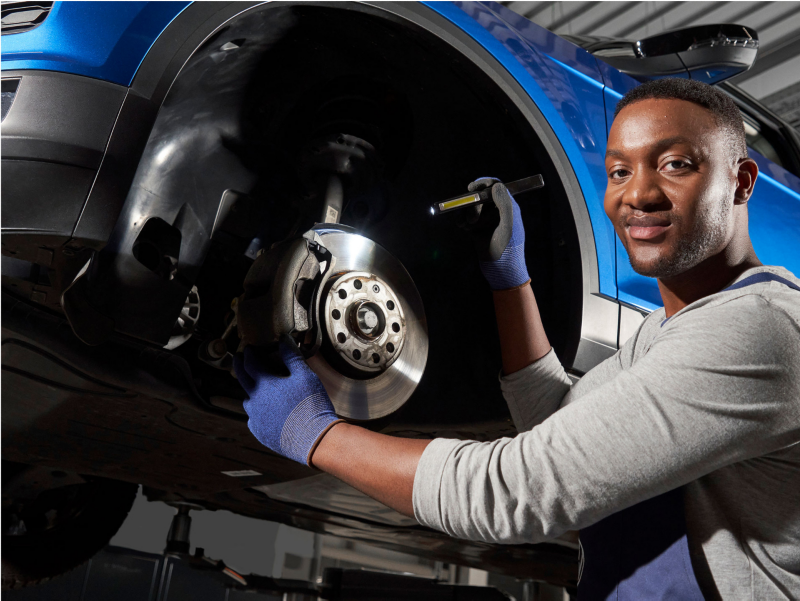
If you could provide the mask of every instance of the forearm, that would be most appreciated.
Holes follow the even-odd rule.
[[[541,358],[549,352],[551,347],[543,326],[534,294],[529,283],[520,287],[509,290],[495,291],[493,294],[501,347],[503,370],[504,374],[509,375],[527,366]]]
[[[430,441],[394,437],[374,432],[346,423],[340,423],[335,425],[326,433],[313,453],[311,461],[314,467],[328,473],[401,513],[414,517],[412,498],[414,479],[420,458]]]

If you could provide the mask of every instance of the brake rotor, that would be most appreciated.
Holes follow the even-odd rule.
[[[427,327],[421,298],[409,274],[398,260],[375,242],[339,226],[318,227],[314,231],[320,242],[334,257],[328,280],[322,289],[319,304],[319,321],[323,334],[323,348],[308,360],[308,364],[321,379],[338,415],[355,420],[370,420],[385,416],[397,410],[408,400],[421,379],[427,359],[428,347]]]

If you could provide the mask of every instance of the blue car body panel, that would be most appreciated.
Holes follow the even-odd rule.
[[[627,255],[602,209],[606,181],[604,154],[614,108],[621,95],[638,83],[578,47],[494,2],[424,2],[428,7],[461,29],[499,61],[531,97],[558,137],[581,187],[593,228],[598,266],[599,294],[651,311],[662,304],[655,281],[632,272]],[[38,69],[78,74],[130,86],[139,66],[157,38],[190,2],[105,2],[55,2],[50,15],[39,27],[27,32],[2,37],[2,70]],[[755,249],[764,263],[784,265],[795,273],[800,273],[800,179],[752,151],[761,171],[750,206],[750,229]]]
[[[38,69],[63,72],[87,76],[129,86],[139,66],[154,42],[169,24],[191,2],[179,1],[164,1],[152,2],[130,1],[121,2],[109,1],[88,2],[74,1],[54,2],[51,12],[41,25],[27,32],[2,36],[2,70]]]
[[[754,192],[748,204],[750,237],[757,255],[763,264],[783,266],[795,274],[800,273],[800,194],[795,190],[800,189],[800,180],[751,149],[748,154],[757,162],[760,171]],[[655,279],[639,275],[631,268],[627,252],[617,237],[617,281],[620,301],[650,311],[663,305]],[[794,190],[778,180],[789,181],[794,179]]]
[[[800,273],[800,179],[751,149],[748,154],[756,161],[759,168],[759,176],[752,196],[749,202],[749,230],[755,251],[763,263],[783,266],[796,274]],[[627,253],[617,237],[616,241],[618,297],[620,301],[648,310],[653,310],[663,305],[655,279],[638,275],[631,267]],[[604,91],[607,110],[607,124],[610,129],[616,104],[625,92],[638,85],[637,81],[601,62],[601,69],[606,87]]]

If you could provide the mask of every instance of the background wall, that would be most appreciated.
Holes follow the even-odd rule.
[[[796,128],[800,130],[800,2],[792,1],[673,1],[626,2],[616,1],[515,1],[501,3],[536,23],[558,34],[599,36],[632,40],[637,40],[668,31],[696,25],[722,23],[740,24],[754,28],[759,34],[760,48],[755,65],[748,71],[730,81],[759,100]]]

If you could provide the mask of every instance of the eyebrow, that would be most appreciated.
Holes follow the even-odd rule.
[[[674,136],[672,137],[663,139],[654,144],[654,148],[658,150],[680,143],[686,143],[691,144],[693,141],[683,136]],[[605,157],[624,157],[625,153],[619,150],[613,149],[607,149]]]

